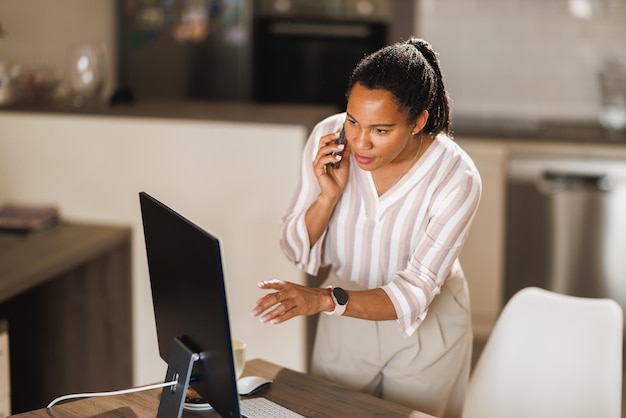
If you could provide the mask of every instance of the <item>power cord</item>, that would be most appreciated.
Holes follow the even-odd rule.
[[[172,386],[178,384],[178,380],[173,381],[134,388],[107,392],[89,393],[84,393],[64,395],[57,398],[48,404],[47,408],[50,408],[59,402],[70,399],[91,397],[108,396],[118,395],[137,392],[142,391],[167,387]]]

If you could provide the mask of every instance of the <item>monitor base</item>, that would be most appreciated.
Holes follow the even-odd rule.
[[[193,364],[199,359],[200,355],[192,350],[178,338],[174,338],[166,375],[165,382],[177,381],[175,385],[163,388],[158,411],[157,418],[170,418],[174,417],[181,418],[191,375]]]

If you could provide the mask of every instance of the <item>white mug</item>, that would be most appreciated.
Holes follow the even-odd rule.
[[[240,339],[234,338],[232,340],[232,345],[234,361],[236,377],[238,379],[240,378],[243,372],[245,365],[245,357],[246,343]]]

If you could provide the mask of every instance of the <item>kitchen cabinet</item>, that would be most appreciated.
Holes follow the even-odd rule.
[[[0,338],[0,364],[4,353],[9,360],[10,384],[4,385],[0,382],[0,396],[10,390],[11,408],[14,413],[45,407],[52,399],[70,393],[114,390],[132,386],[131,230],[124,226],[76,224],[63,224],[26,235],[0,233],[0,317],[5,318],[8,325],[8,335],[4,335],[4,342],[10,341],[9,351],[3,346]],[[2,370],[9,370],[0,365],[0,375],[8,375]]]
[[[502,296],[502,277],[504,253],[505,192],[506,164],[506,147],[498,143],[467,140],[457,141],[466,151],[471,156],[481,175],[483,187],[480,205],[474,219],[471,231],[460,257],[462,266],[466,275],[470,292],[473,325],[476,338],[482,339],[488,335],[499,313]]]
[[[505,139],[470,137],[456,137],[457,142],[472,157],[482,177],[483,187],[481,202],[473,223],[470,235],[461,253],[461,262],[468,280],[471,300],[473,328],[477,340],[486,340],[503,306],[504,300],[504,274],[507,168],[509,158],[515,154],[523,154],[551,156],[570,156],[595,158],[599,157],[621,159],[626,165],[626,143],[591,142],[575,143],[559,140]]]

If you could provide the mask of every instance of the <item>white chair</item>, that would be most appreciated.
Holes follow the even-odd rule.
[[[623,312],[621,308],[614,300],[573,297],[529,286],[518,292],[505,306],[488,340],[472,374],[466,397],[463,418],[601,418],[621,418]]]

